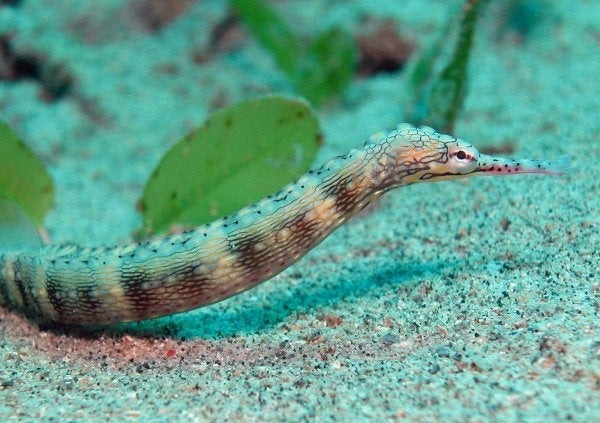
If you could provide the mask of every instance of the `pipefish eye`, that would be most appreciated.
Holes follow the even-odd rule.
[[[471,172],[476,168],[479,156],[479,152],[473,147],[459,144],[449,149],[449,163],[457,173],[463,174]]]

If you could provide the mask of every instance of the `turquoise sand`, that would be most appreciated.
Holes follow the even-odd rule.
[[[41,327],[9,310],[0,309],[0,421],[275,421],[594,421],[600,417],[600,260],[598,255],[600,214],[600,4],[592,1],[524,1],[531,18],[506,21],[501,2],[492,1],[478,25],[470,66],[469,92],[454,133],[484,150],[508,151],[510,156],[553,159],[569,155],[572,171],[564,177],[530,176],[487,178],[411,186],[392,192],[349,222],[293,267],[257,288],[213,306],[160,319],[90,331]],[[11,50],[57,66],[45,76],[0,81],[0,114],[44,161],[56,185],[56,201],[44,224],[52,241],[96,245],[128,242],[142,221],[135,207],[148,177],[166,150],[221,105],[269,93],[294,95],[294,89],[270,56],[242,27],[232,28],[227,46],[211,50],[211,30],[227,16],[227,1],[140,1],[24,0],[0,4],[0,36],[9,40]],[[372,23],[391,19],[400,34],[421,48],[431,42],[447,20],[455,18],[461,2],[410,0],[350,0],[342,2],[281,0],[272,3],[296,31],[308,37],[336,24],[355,34],[364,34]],[[362,144],[371,133],[392,128],[406,117],[410,98],[406,73],[396,72],[355,79],[341,97],[319,111],[325,142],[314,165]],[[6,50],[0,68],[5,73]]]

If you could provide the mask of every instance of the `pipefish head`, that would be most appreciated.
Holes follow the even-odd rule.
[[[424,169],[419,175],[419,181],[430,181],[449,180],[467,177],[475,174],[480,166],[481,162],[481,155],[477,149],[471,144],[459,139],[445,140],[433,139],[429,142],[434,144],[441,153],[435,159],[426,164],[428,169]]]
[[[519,159],[500,158],[480,153],[473,145],[463,140],[447,135],[439,134],[429,127],[416,128],[409,125],[400,125],[397,130],[397,142],[393,153],[396,157],[396,171],[402,174],[401,178],[395,177],[392,186],[406,185],[417,182],[431,182],[443,180],[450,180],[483,175],[503,175],[533,173],[537,174],[560,175],[564,174],[568,166],[569,160],[565,158],[553,161],[543,160]]]

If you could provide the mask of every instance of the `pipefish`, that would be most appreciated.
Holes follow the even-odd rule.
[[[77,325],[100,324],[135,321],[178,313],[215,303],[245,291],[273,277],[294,263],[355,214],[386,191],[416,183],[458,179],[484,175],[540,174],[561,175],[567,160],[548,161],[504,159],[482,154],[469,143],[426,127],[417,128],[409,124],[400,124],[394,131],[372,135],[363,147],[332,159],[319,168],[308,172],[276,193],[231,215],[182,233],[168,235],[152,241],[112,247],[47,246],[0,253],[0,303],[17,309],[38,320]]]

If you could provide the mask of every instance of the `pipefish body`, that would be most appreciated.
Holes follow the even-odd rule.
[[[111,247],[86,248],[75,246],[49,246],[0,254],[0,304],[15,308],[36,319],[74,325],[105,324],[148,319],[182,312],[215,303],[245,291],[273,277],[295,262],[366,205],[388,190],[416,183],[458,179],[481,175],[501,175],[530,173],[559,175],[566,164],[565,160],[549,161],[503,159],[481,154],[469,143],[426,127],[417,128],[408,124],[400,124],[394,131],[372,135],[363,147],[328,161],[319,169],[307,172],[297,181],[286,186],[276,193],[231,215],[183,233],[166,236],[150,242]]]

